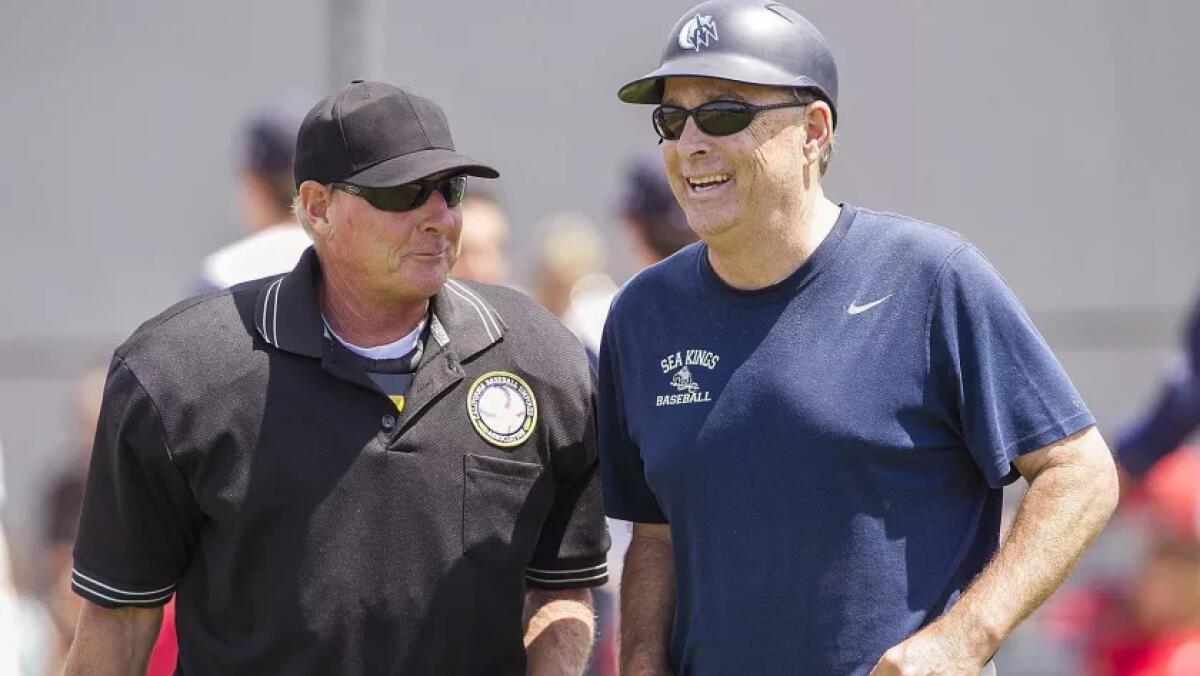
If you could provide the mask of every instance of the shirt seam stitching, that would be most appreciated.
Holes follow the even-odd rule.
[[[188,311],[226,296],[227,291],[230,297],[244,295],[252,292],[256,293],[260,292],[262,288],[254,288],[235,291],[224,289],[207,296],[201,296],[170,313],[159,317],[157,322],[131,342],[119,348],[115,355],[119,361],[125,362],[125,356],[138,347],[143,341],[180,315]]]
[[[154,413],[159,430],[168,459],[177,472],[179,469],[175,462],[175,458],[171,448],[172,445],[168,435],[164,419],[162,415],[159,407],[132,367],[124,358],[118,355],[117,360],[120,364],[130,375],[139,388],[147,398]]]
[[[408,105],[413,114],[414,118],[417,122],[420,129],[424,137],[427,146],[432,146],[432,142],[423,122],[420,116],[417,112],[410,98],[407,95],[403,98]]]
[[[1029,434],[1006,445],[1004,449],[1005,456],[1007,457],[1011,451],[1021,446],[1029,441],[1045,434],[1055,429],[1055,428],[1068,426],[1078,418],[1091,416],[1090,411],[1085,409],[1067,417],[1055,420],[1037,431]],[[1074,433],[1073,431],[1063,435],[1060,439]],[[1025,452],[1036,450],[1027,448]]]
[[[939,297],[945,277],[952,261],[963,251],[971,248],[971,244],[967,242],[962,242],[949,254],[939,267],[933,288],[927,303],[925,327],[925,360],[926,364],[925,371],[927,378],[932,377],[932,324],[934,313],[934,308],[936,301]]]
[[[337,121],[337,127],[342,145],[346,150],[350,160],[350,169],[353,173],[359,171],[357,158],[346,139],[344,127],[344,121],[339,111],[344,101],[344,97],[338,97],[333,103],[330,110],[331,117]]]

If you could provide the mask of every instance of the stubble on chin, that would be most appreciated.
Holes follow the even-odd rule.
[[[697,236],[706,241],[719,237],[728,231],[733,227],[733,220],[730,214],[722,210],[718,211],[714,210],[690,210],[685,213],[690,228],[695,232]]]

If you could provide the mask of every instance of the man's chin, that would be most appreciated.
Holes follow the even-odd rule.
[[[405,270],[393,278],[390,287],[397,297],[408,299],[428,299],[435,295],[439,292],[449,276],[448,270],[443,266],[436,269]]]
[[[706,241],[719,236],[730,230],[734,224],[733,220],[723,215],[711,214],[700,214],[688,213],[687,218],[689,226],[700,238]]]

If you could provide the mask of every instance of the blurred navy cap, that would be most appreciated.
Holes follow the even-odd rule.
[[[268,104],[255,109],[242,123],[237,140],[237,163],[241,169],[263,174],[290,173],[292,169],[297,133],[304,116],[316,99],[296,91],[291,91]]]
[[[631,218],[657,218],[674,213],[682,215],[665,176],[661,161],[649,155],[637,155],[628,162],[625,170],[619,209],[622,215]]]
[[[664,258],[697,239],[695,234],[688,225],[685,215],[679,206],[667,180],[661,160],[657,155],[637,155],[626,164],[618,212],[638,229],[648,245],[659,255]]]

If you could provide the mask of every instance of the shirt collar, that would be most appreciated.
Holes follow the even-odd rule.
[[[462,361],[468,359],[499,341],[508,327],[494,307],[475,288],[460,280],[449,278],[432,300],[431,336],[442,346],[451,348]]]
[[[255,309],[255,322],[258,332],[267,343],[278,349],[315,358],[322,358],[327,333],[318,302],[319,261],[313,248],[309,246],[292,271],[268,283],[260,290]],[[430,334],[441,347],[453,350],[460,360],[468,359],[500,340],[507,327],[495,308],[483,298],[479,292],[459,280],[449,279],[433,298]]]

